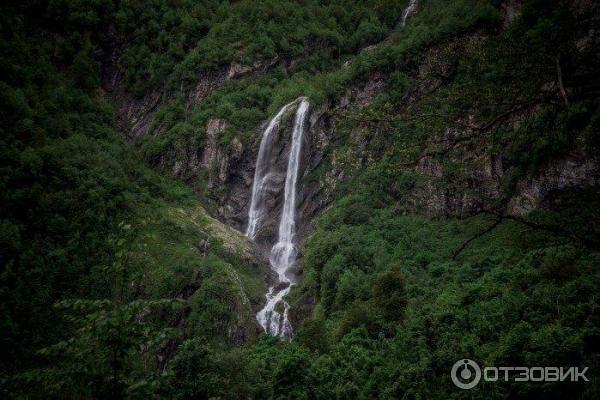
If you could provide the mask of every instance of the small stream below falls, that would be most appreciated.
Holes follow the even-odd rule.
[[[283,204],[279,224],[277,241],[270,250],[269,260],[271,268],[277,275],[278,282],[270,287],[266,295],[266,304],[256,315],[257,320],[267,334],[289,338],[293,335],[293,331],[288,315],[290,306],[284,299],[295,283],[291,270],[295,263],[297,254],[295,239],[296,229],[297,191],[302,145],[305,132],[305,125],[309,107],[309,103],[307,98],[302,97],[284,106],[269,123],[262,135],[256,164],[246,234],[249,238],[254,240],[261,223],[266,217],[265,195],[269,185],[271,172],[270,157],[273,150],[273,146],[282,118],[289,109],[296,107],[290,148],[288,158],[284,188]]]

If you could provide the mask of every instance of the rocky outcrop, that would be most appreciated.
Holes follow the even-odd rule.
[[[278,56],[268,60],[260,60],[251,65],[245,65],[238,62],[232,62],[228,67],[215,71],[206,71],[199,75],[196,81],[187,84],[183,82],[177,91],[172,90],[168,91],[160,90],[153,91],[138,99],[125,90],[122,83],[122,74],[118,66],[118,61],[112,60],[107,72],[102,73],[106,76],[104,88],[117,102],[119,109],[119,118],[126,137],[132,141],[147,134],[160,134],[161,126],[154,127],[155,132],[149,132],[152,123],[159,105],[168,103],[180,96],[184,97],[184,108],[186,113],[190,111],[192,107],[206,99],[227,81],[243,78],[251,74],[262,73],[273,67],[279,60]]]
[[[571,154],[566,157],[556,161],[548,165],[537,175],[521,181],[517,184],[516,194],[510,201],[508,205],[508,210],[510,214],[524,216],[530,212],[538,208],[554,193],[564,191],[570,189],[585,189],[600,183],[600,164],[599,160],[592,158],[586,158],[575,154]]]
[[[257,147],[256,137],[260,140],[260,126],[256,129],[249,146],[245,148],[240,138],[229,134],[229,124],[225,119],[213,118],[207,122],[205,139],[200,143],[198,137],[193,135],[182,140],[175,149],[153,161],[161,170],[169,172],[194,187],[203,190],[216,206],[213,211],[221,220],[238,229],[242,229],[246,222],[246,211],[249,200],[249,188],[252,182],[255,155]],[[156,121],[156,114],[160,105],[170,103],[183,96],[184,118],[193,107],[206,99],[226,82],[246,77],[251,74],[263,73],[274,66],[280,61],[278,57],[266,60],[260,60],[250,65],[233,62],[227,67],[217,71],[202,73],[195,82],[184,84],[176,91],[153,91],[138,99],[126,91],[122,83],[123,78],[115,50],[109,60],[108,56],[103,64],[103,86],[108,95],[113,98],[117,105],[120,124],[125,137],[133,143],[147,135],[158,136],[167,128]],[[207,187],[201,189],[197,183],[206,180]],[[224,136],[233,136],[225,141]]]
[[[161,92],[153,92],[138,99],[127,93],[122,92],[116,95],[119,99],[119,116],[121,124],[129,140],[133,141],[142,136],[150,134],[155,135],[160,134],[163,128],[159,125],[153,127],[153,132],[149,131],[156,114],[159,105],[168,103],[174,100],[178,93],[165,94]],[[225,82],[225,71],[203,74],[194,85],[187,89],[182,86],[179,92],[185,94],[185,111],[188,112],[193,105],[201,102],[209,96]]]
[[[196,104],[201,102],[212,94],[216,90],[223,85],[225,81],[230,79],[224,70],[219,70],[221,71],[210,72],[202,74],[192,87],[191,89],[186,90],[182,86],[179,91],[186,94],[185,110],[187,112]]]
[[[234,61],[229,65],[227,73],[227,80],[231,80],[240,78],[245,77],[251,74],[262,73],[266,71],[278,63],[281,59],[277,56],[267,60],[260,60],[256,61],[251,65],[242,64],[242,63]]]
[[[235,136],[227,146],[220,145],[220,138],[229,127],[227,121],[223,119],[212,118],[208,121],[206,129],[206,138],[201,160],[199,167],[205,169],[208,173],[207,181],[209,189],[213,189],[221,185],[226,185],[230,172],[230,168],[238,162],[243,152],[242,142]]]
[[[459,151],[463,156],[460,162],[472,162],[476,167],[467,176],[457,177],[453,180],[444,176],[440,162],[428,157],[422,158],[414,169],[425,178],[416,185],[413,194],[418,207],[423,207],[424,211],[432,215],[456,216],[465,217],[484,210],[502,211],[509,215],[524,216],[538,208],[555,193],[571,189],[585,189],[600,183],[600,162],[597,158],[571,154],[562,159],[555,160],[540,168],[537,174],[525,177],[519,180],[509,198],[502,200],[501,183],[510,173],[511,169],[504,168],[501,157],[492,157],[487,154],[478,154],[472,158],[466,157]]]

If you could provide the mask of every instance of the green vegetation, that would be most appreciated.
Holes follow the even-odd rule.
[[[302,303],[306,298],[317,297],[320,303],[309,321],[310,330],[297,333],[299,343],[311,343],[315,323],[324,325],[317,335],[326,342],[314,350],[307,376],[323,378],[306,386],[331,390],[324,397],[337,396],[358,398],[378,395],[383,398],[414,397],[441,397],[451,393],[448,368],[465,353],[487,365],[589,365],[592,371],[599,360],[593,344],[597,337],[598,306],[594,296],[600,283],[597,267],[600,255],[567,239],[514,222],[505,222],[486,236],[474,241],[454,260],[451,255],[464,241],[493,222],[484,216],[467,220],[432,220],[412,215],[393,208],[370,209],[366,217],[357,219],[356,209],[372,204],[371,193],[342,199],[320,222],[319,227],[308,243],[304,260],[304,279],[291,304]],[[502,398],[510,393],[518,397],[562,395],[567,397],[586,393],[587,398],[594,398],[595,386],[548,384],[542,388],[514,383],[478,388],[474,395],[478,397],[487,393]],[[320,370],[331,362],[331,370]],[[563,222],[564,215],[553,216]]]
[[[600,194],[597,185],[549,193],[546,204],[523,218],[504,213],[519,181],[565,155],[592,160],[600,147],[599,44],[593,11],[569,1],[523,0],[520,16],[508,24],[502,0],[422,0],[405,28],[397,24],[406,0],[330,1],[54,0],[3,4],[0,19],[0,351],[0,398],[228,398],[324,399],[523,398],[599,398]],[[310,97],[313,107],[328,106],[333,127],[324,159],[306,180],[320,185],[334,167],[346,177],[337,183],[331,204],[320,213],[299,259],[303,278],[289,296],[296,335],[291,342],[259,336],[254,315],[265,294],[265,272],[243,236],[210,217],[190,189],[150,168],[170,168],[189,150],[204,147],[210,118],[224,118],[229,125],[217,140],[225,148],[236,137],[246,146],[256,128],[286,103],[301,95]],[[448,374],[453,363],[467,356],[485,365],[587,366],[590,383],[483,383],[468,393],[455,389]],[[148,133],[131,144],[123,142],[113,104],[122,91],[130,99],[159,96],[159,104]],[[477,203],[479,212],[462,216],[426,217],[422,190],[429,184]],[[341,112],[335,108],[341,97],[376,77],[384,82],[367,106]],[[253,68],[247,75],[216,83],[207,98],[194,104],[185,96],[200,79],[225,75],[232,64]],[[483,193],[472,180],[490,158],[496,160],[504,173],[497,190]],[[425,157],[440,166],[434,178],[414,169]],[[105,94],[101,84],[122,72],[119,94]]]
[[[75,12],[75,3],[63,4],[72,11],[51,9],[39,14],[38,3],[6,8],[1,21],[2,38],[0,141],[1,155],[0,206],[0,328],[2,332],[0,372],[0,396],[70,397],[67,393],[80,393],[81,397],[120,397],[124,393],[135,395],[156,391],[156,351],[175,314],[164,309],[186,285],[197,284],[201,293],[214,291],[213,281],[229,291],[209,304],[189,301],[190,319],[202,314],[202,325],[176,335],[203,338],[222,347],[231,340],[226,331],[242,325],[248,338],[256,334],[250,302],[257,304],[265,289],[261,270],[241,250],[248,248],[241,237],[208,216],[187,188],[148,169],[122,140],[116,130],[115,112],[98,92],[99,66],[92,58],[90,30],[101,23],[84,4],[80,4],[87,19]],[[55,42],[45,39],[43,30],[31,31],[28,25],[36,15],[43,27],[73,30],[70,36],[60,36]]]
[[[124,54],[127,70],[127,85],[138,96],[148,89],[156,89],[158,85],[173,84],[176,88],[181,81],[193,82],[201,74],[226,66],[235,61],[247,65],[270,60],[274,58],[300,60],[295,70],[315,72],[336,64],[343,55],[352,53],[364,46],[381,40],[385,34],[396,22],[401,10],[401,4],[391,0],[368,1],[335,1],[320,2],[312,0],[301,3],[290,1],[242,1],[234,2],[210,1],[180,1],[176,5],[161,1],[144,2],[134,1],[122,2],[116,13],[118,26],[125,36],[133,39]]]
[[[413,68],[418,61],[421,50],[432,44],[441,42],[489,26],[494,30],[498,14],[497,10],[486,2],[451,2],[432,0],[419,5],[423,10],[408,27],[400,30],[392,29],[401,14],[396,2],[379,1],[375,7],[367,2],[360,2],[360,6],[345,5],[346,12],[334,3],[309,14],[317,17],[326,12],[335,15],[329,19],[317,18],[320,23],[312,23],[309,17],[301,23],[295,21],[296,16],[292,12],[300,6],[281,3],[275,7],[253,2],[251,8],[255,10],[281,8],[291,12],[287,19],[271,21],[278,34],[294,34],[297,29],[303,32],[304,53],[288,54],[284,49],[276,49],[277,57],[295,62],[293,68],[285,67],[281,62],[266,72],[239,81],[227,82],[184,116],[182,98],[165,103],[158,112],[153,126],[159,134],[142,138],[139,144],[146,159],[154,165],[159,165],[157,155],[169,154],[172,159],[167,160],[167,166],[183,157],[185,146],[203,146],[207,121],[211,118],[225,118],[231,126],[221,138],[222,144],[227,144],[236,135],[244,144],[257,124],[276,112],[282,105],[300,96],[308,96],[315,107],[330,101],[336,101],[354,82],[366,79],[373,73],[394,71]],[[370,26],[366,21],[382,21],[381,33],[369,40],[360,38],[361,47],[343,43],[348,40],[355,41],[353,37],[362,33],[362,28],[350,36],[345,32],[352,31],[352,22],[361,21],[358,26]],[[331,42],[317,39],[324,31],[317,26],[324,21],[338,21],[331,29],[340,42],[333,51]],[[363,47],[380,39],[385,31],[390,31],[385,40],[370,48],[359,51]],[[234,61],[252,65],[250,60],[226,58],[224,64]],[[180,65],[187,71],[197,71],[196,67],[184,64]],[[249,29],[245,24],[233,28],[229,31]],[[189,77],[192,81],[202,74],[201,70]],[[177,84],[185,82],[186,78],[176,77]],[[401,85],[400,74],[392,84]],[[253,18],[262,13],[254,11],[249,13]],[[352,13],[352,17],[340,17],[345,13]],[[214,48],[228,48],[223,44]],[[249,49],[244,46],[243,55]],[[368,16],[377,13],[378,17]],[[239,7],[247,3],[240,2]]]

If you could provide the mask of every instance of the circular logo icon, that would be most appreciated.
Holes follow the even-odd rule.
[[[475,361],[468,359],[463,359],[456,362],[453,366],[451,372],[451,377],[454,384],[458,387],[462,389],[471,389],[476,386],[479,382],[481,378],[481,370],[479,366]]]

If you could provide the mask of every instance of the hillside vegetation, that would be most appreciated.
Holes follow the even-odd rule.
[[[385,0],[354,1],[31,0],[4,4],[0,16],[0,311],[0,398],[332,399],[600,398],[600,193],[597,185],[600,138],[600,11],[593,1],[525,0],[420,0],[404,26],[400,20],[408,2]],[[190,151],[207,147],[207,123],[214,118],[228,121],[218,140],[218,148],[230,149],[234,139],[250,150],[261,127],[285,103],[306,95],[315,114],[326,115],[327,139],[321,160],[302,179],[323,198],[299,251],[300,282],[289,294],[295,337],[289,342],[261,334],[254,315],[263,305],[268,279],[267,262],[253,243],[209,214],[221,205],[219,194],[227,188],[209,186],[206,171],[181,174],[188,186],[169,175]],[[483,382],[471,391],[460,391],[450,380],[451,365],[466,357],[488,366],[588,366],[587,382]],[[121,105],[157,98],[147,133],[134,138],[126,130]],[[199,80],[224,75],[233,69],[244,73],[216,80],[203,100],[190,103],[189,94]],[[531,206],[531,192],[544,198]]]

